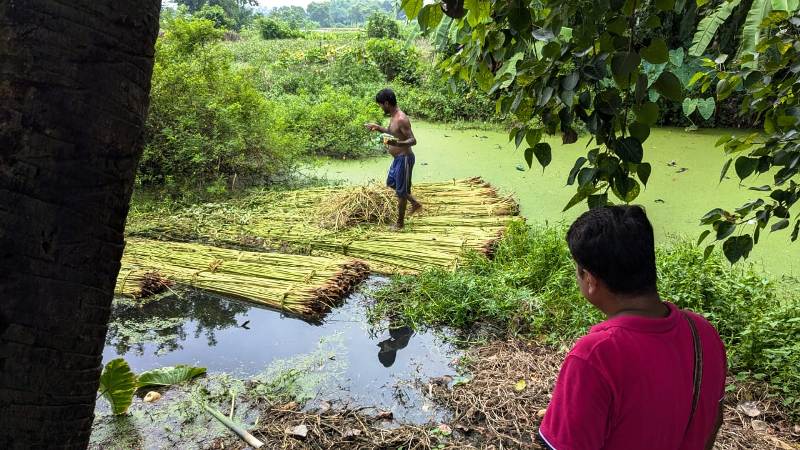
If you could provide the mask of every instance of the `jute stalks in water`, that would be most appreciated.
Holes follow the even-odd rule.
[[[368,267],[362,262],[350,259],[231,250],[193,243],[181,243],[132,238],[127,241],[116,289],[117,294],[134,297],[156,293],[154,287],[161,286],[166,289],[176,283],[227,296],[237,297],[306,317],[319,317],[344,298],[368,273]]]
[[[384,273],[414,273],[431,266],[453,267],[466,249],[490,253],[510,220],[517,220],[518,206],[511,197],[498,195],[496,189],[479,178],[414,185],[414,196],[424,204],[423,214],[407,217],[405,230],[401,233],[391,232],[385,224],[347,225],[343,217],[333,231],[320,225],[320,209],[329,203],[337,202],[359,188],[329,187],[279,192],[259,192],[222,204],[195,205],[169,214],[131,212],[127,229],[134,235],[176,240],[197,240],[221,246],[267,249],[296,253],[353,257],[366,261],[373,271]],[[387,203],[383,190],[379,197],[378,209],[385,212]],[[388,204],[394,207],[396,199],[389,199]]]

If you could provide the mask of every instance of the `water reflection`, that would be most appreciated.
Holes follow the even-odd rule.
[[[415,333],[405,326],[374,329],[368,325],[365,306],[373,300],[363,292],[356,292],[328,315],[320,326],[247,303],[197,292],[179,297],[171,297],[143,304],[127,300],[116,299],[104,351],[104,362],[119,357],[125,358],[135,373],[169,365],[186,364],[206,367],[210,374],[224,372],[239,378],[248,378],[261,373],[278,360],[291,360],[297,356],[313,354],[324,340],[333,340],[340,343],[335,354],[320,362],[322,370],[340,373],[336,381],[322,384],[318,398],[334,403],[340,401],[350,405],[372,406],[393,411],[395,417],[424,422],[438,414],[437,409],[426,406],[424,395],[417,390],[415,380],[441,376],[453,372],[449,365],[454,356],[454,349],[429,331]],[[375,287],[388,281],[384,278],[372,277],[366,283],[368,287]],[[378,345],[378,360],[374,353]]]
[[[113,303],[112,318],[106,338],[106,347],[112,347],[120,355],[131,353],[138,356],[143,356],[147,349],[147,345],[151,343],[155,356],[183,349],[181,343],[189,337],[185,327],[191,322],[191,333],[196,341],[203,335],[207,347],[215,347],[218,342],[216,332],[229,328],[242,326],[236,318],[249,310],[250,306],[243,303],[192,292],[182,297],[175,295],[144,303],[127,299],[118,299]]]
[[[413,330],[409,327],[404,326],[396,328],[390,328],[389,331],[390,336],[389,338],[378,343],[379,350],[378,354],[378,358],[382,365],[387,368],[392,366],[396,359],[397,351],[404,348],[408,345],[410,339],[413,334]]]

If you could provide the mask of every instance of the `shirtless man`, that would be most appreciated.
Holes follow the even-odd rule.
[[[408,116],[398,108],[395,94],[392,90],[387,88],[380,91],[376,96],[376,101],[390,119],[389,127],[383,127],[377,124],[371,123],[365,125],[369,130],[389,134],[394,137],[385,142],[389,152],[394,158],[389,170],[387,181],[387,186],[394,189],[398,198],[398,216],[397,223],[391,229],[396,230],[403,229],[407,202],[411,203],[410,215],[418,211],[423,206],[411,195],[412,175],[413,168],[415,161],[415,156],[411,147],[417,144],[413,134]]]

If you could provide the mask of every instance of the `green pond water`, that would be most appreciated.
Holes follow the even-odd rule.
[[[587,208],[583,203],[562,214],[562,209],[575,192],[575,186],[566,186],[566,178],[577,157],[585,154],[586,136],[573,145],[563,145],[556,138],[549,141],[553,148],[553,161],[544,172],[536,165],[528,171],[522,152],[509,143],[506,133],[471,129],[463,130],[446,125],[414,122],[413,128],[418,141],[415,151],[417,164],[414,170],[414,180],[418,182],[480,176],[506,192],[512,192],[520,203],[522,214],[531,222],[552,223],[572,220]],[[734,208],[757,195],[747,187],[771,182],[767,178],[752,180],[751,184],[740,186],[733,170],[728,173],[732,176],[719,184],[719,173],[725,161],[724,153],[714,145],[719,136],[738,132],[727,130],[704,130],[689,132],[674,128],[654,129],[645,145],[645,160],[653,165],[652,176],[636,202],[645,206],[656,232],[658,241],[663,242],[675,236],[697,237],[704,229],[699,226],[699,218],[714,207]],[[799,275],[798,257],[800,243],[790,243],[788,231],[774,234],[762,233],[760,241],[750,256],[750,261],[776,275]],[[360,160],[325,160],[315,169],[318,175],[357,185],[372,180],[384,180],[390,161],[387,156]],[[520,165],[524,166],[524,171],[517,170]]]

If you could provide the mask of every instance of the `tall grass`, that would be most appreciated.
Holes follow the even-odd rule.
[[[483,325],[502,336],[515,335],[539,339],[555,344],[565,344],[586,333],[590,326],[603,320],[602,315],[581,296],[576,284],[574,266],[564,239],[564,227],[530,226],[518,222],[509,227],[492,260],[476,254],[470,254],[456,271],[428,270],[416,277],[404,276],[393,278],[393,283],[375,292],[377,301],[371,313],[377,316],[390,316],[415,327],[447,326],[466,331]],[[656,249],[661,298],[702,314],[714,324],[727,346],[730,370],[744,379],[750,377],[767,381],[787,406],[797,413],[800,406],[800,295],[791,282],[770,280],[766,275],[745,264],[732,267],[716,256],[704,259],[701,251],[686,241],[676,240]]]

